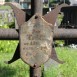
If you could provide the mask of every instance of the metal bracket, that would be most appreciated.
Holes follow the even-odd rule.
[[[20,49],[19,45],[20,47],[19,43],[16,49],[12,59],[9,61],[5,61],[5,63],[10,64],[19,59],[20,57],[20,51],[19,47]]]
[[[64,62],[64,61],[59,60],[57,55],[56,52],[54,45],[53,43],[52,47],[51,58],[52,59],[61,64],[65,63]]]

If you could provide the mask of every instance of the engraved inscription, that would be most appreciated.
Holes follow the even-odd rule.
[[[24,43],[25,49],[29,50],[33,50],[34,47],[38,47],[36,48],[40,50],[45,50],[43,51],[47,50],[47,47],[45,46],[41,46],[41,42],[46,40],[46,38],[44,34],[42,34],[42,33],[39,29],[38,31],[36,27],[35,30],[34,28],[32,34],[30,33],[31,34],[27,33],[29,34],[25,34],[26,42]],[[40,44],[40,48],[39,46]],[[25,41],[25,40],[24,39],[24,41]]]

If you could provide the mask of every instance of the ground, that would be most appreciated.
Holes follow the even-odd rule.
[[[63,64],[59,64],[57,65],[51,64],[52,65],[43,72],[44,76],[45,77],[76,77],[77,75],[77,49],[74,49],[66,47],[58,47],[56,48],[59,59],[65,61],[65,63]],[[13,55],[14,51],[10,52],[0,52],[0,77],[29,77],[29,66],[26,64],[20,59],[17,61],[9,65],[4,63],[4,61],[10,60]]]

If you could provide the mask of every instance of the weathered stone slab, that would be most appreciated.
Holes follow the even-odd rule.
[[[9,6],[0,6],[0,27],[2,24],[2,26],[6,24],[11,24],[9,23],[14,22],[14,16],[13,9]]]

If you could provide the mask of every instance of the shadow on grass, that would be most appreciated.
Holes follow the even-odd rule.
[[[13,77],[13,74],[14,76],[16,72],[14,68],[6,67],[7,66],[3,67],[0,67],[0,77]]]

